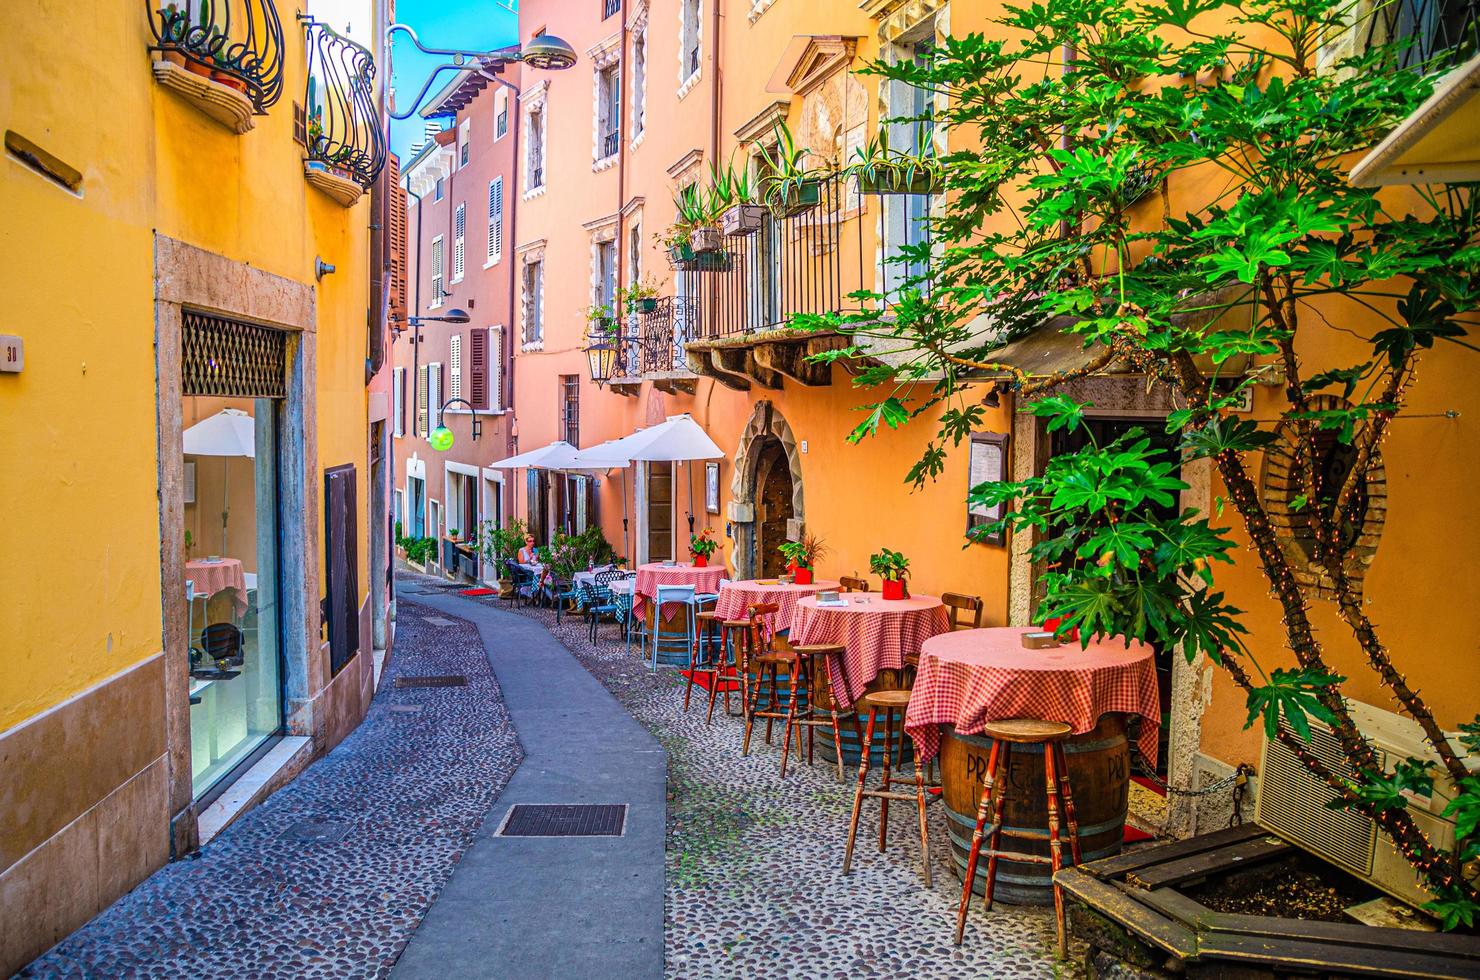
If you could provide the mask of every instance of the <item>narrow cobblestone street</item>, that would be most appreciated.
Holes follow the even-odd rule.
[[[437,896],[519,762],[522,753],[476,630],[465,622],[450,622],[411,602],[401,602],[393,659],[366,721],[336,749],[226,830],[193,858],[169,864],[22,972],[24,978],[360,978],[386,975]],[[396,688],[398,676],[465,675],[467,687]]]

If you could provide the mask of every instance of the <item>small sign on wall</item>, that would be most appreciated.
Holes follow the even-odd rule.
[[[1007,445],[1009,436],[1005,433],[978,432],[971,435],[969,466],[968,489],[973,488],[983,483],[1005,481],[1007,472]],[[967,531],[995,522],[1002,517],[1002,504],[991,505],[969,504]],[[973,540],[987,544],[1004,545],[1006,537],[1004,532],[974,536]]]
[[[24,366],[24,346],[22,337],[15,335],[0,335],[0,373],[20,373]]]

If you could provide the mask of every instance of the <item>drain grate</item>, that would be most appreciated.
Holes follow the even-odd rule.
[[[396,714],[411,714],[422,713],[424,706],[422,705],[402,704],[394,704],[389,706],[389,711]]]
[[[394,683],[397,688],[421,688],[454,687],[466,686],[467,680],[466,675],[426,675],[422,676],[409,676],[396,678]]]
[[[627,805],[577,805],[517,804],[510,809],[498,836],[513,837],[565,837],[622,836]]]
[[[282,839],[290,841],[332,843],[341,841],[349,834],[350,826],[345,823],[316,819],[306,819],[291,825],[280,835]]]
[[[455,621],[439,617],[425,617],[423,621],[428,624],[443,627],[447,627],[456,625]]]

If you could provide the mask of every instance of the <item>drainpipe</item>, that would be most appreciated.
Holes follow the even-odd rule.
[[[625,4],[621,10],[622,18],[619,57],[617,113],[618,152],[617,173],[617,205],[616,239],[614,250],[615,276],[619,287],[623,268],[624,220],[623,211],[625,207],[625,153],[627,130],[622,124],[626,103],[625,96],[629,70],[627,50],[628,34]],[[619,335],[621,330],[621,311],[619,299],[614,296],[613,312],[617,318]]]
[[[513,341],[516,335],[513,329],[517,286],[515,251],[518,203],[522,195],[518,182],[520,167],[520,140],[522,129],[522,113],[519,103],[522,94],[519,87],[497,75],[480,72],[483,77],[488,78],[511,92],[510,108],[512,136],[511,150],[513,159],[506,195],[508,218],[506,245],[508,269],[507,313],[503,330],[501,363],[508,416],[503,427],[506,447],[505,456],[512,455],[514,451],[513,420],[514,415],[515,381]],[[505,515],[513,515],[517,504],[517,482],[513,482],[509,495],[510,508]]]

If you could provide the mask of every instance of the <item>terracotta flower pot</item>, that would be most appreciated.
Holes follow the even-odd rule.
[[[183,67],[188,69],[189,65],[188,60],[182,52],[172,48],[165,48],[160,53],[161,60]]]
[[[212,80],[217,82],[244,94],[247,89],[245,82],[235,75],[223,72],[213,71],[211,75]]]
[[[212,77],[213,71],[211,67],[188,57],[185,63],[185,68],[189,71],[208,79]]]
[[[884,579],[882,583],[882,597],[886,600],[901,600],[907,598],[907,593],[904,580],[899,579]]]

